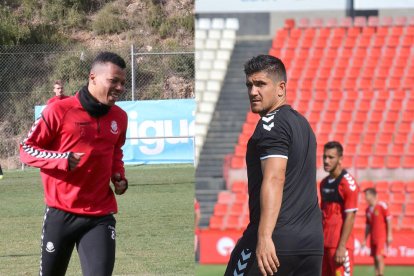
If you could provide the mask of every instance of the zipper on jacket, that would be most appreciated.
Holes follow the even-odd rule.
[[[97,119],[97,131],[99,135],[100,133],[100,122],[98,117]]]

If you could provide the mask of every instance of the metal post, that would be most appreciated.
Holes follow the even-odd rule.
[[[135,83],[134,60],[135,60],[134,53],[134,47],[132,43],[131,45],[131,97],[132,101],[134,101]]]

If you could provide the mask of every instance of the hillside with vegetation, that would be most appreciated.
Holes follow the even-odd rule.
[[[119,0],[115,1],[105,0],[43,0],[39,1],[27,0],[7,0],[0,4],[0,45],[48,44],[66,44],[81,43],[86,46],[96,46],[133,44],[139,49],[156,49],[189,48],[193,47],[194,22],[193,17],[194,0]]]

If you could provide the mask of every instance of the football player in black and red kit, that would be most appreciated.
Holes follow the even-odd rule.
[[[315,182],[316,176],[316,141],[315,136],[307,120],[300,114],[286,103],[286,71],[284,65],[280,59],[266,55],[261,55],[253,58],[245,64],[246,82],[252,112],[259,113],[261,117],[252,136],[248,142],[246,158],[248,182],[250,223],[232,252],[225,276],[262,275],[320,275],[323,251],[323,237],[321,215],[321,211],[319,207]]]
[[[123,194],[128,188],[122,159],[123,153],[121,148],[125,142],[127,125],[127,113],[114,104],[125,90],[125,62],[119,55],[109,52],[103,52],[96,57],[91,66],[88,83],[75,96],[64,99],[47,106],[33,125],[26,139],[21,143],[20,150],[21,161],[29,165],[39,168],[43,184],[46,207],[41,238],[41,250],[40,275],[50,275],[57,276],[65,274],[74,247],[76,246],[80,258],[83,275],[112,275],[115,259],[115,219],[113,214],[117,213],[117,204],[114,193],[110,185],[111,179],[116,194]]]

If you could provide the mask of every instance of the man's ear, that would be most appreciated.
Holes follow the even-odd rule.
[[[96,76],[94,72],[90,72],[89,77],[89,83],[92,83],[94,86],[96,83]]]
[[[286,83],[284,81],[280,81],[278,84],[278,89],[277,93],[278,97],[283,97],[285,95],[286,89]]]

